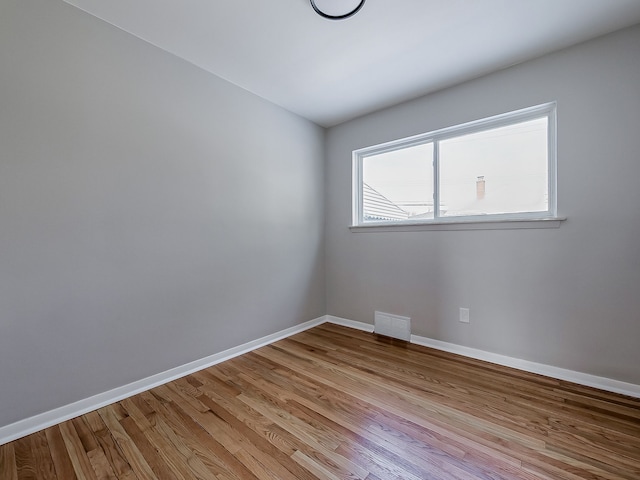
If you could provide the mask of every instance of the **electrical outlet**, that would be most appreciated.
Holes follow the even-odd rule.
[[[459,321],[463,323],[470,323],[470,309],[468,308],[460,308],[459,315]]]

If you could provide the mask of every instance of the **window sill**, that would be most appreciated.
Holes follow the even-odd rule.
[[[552,217],[550,218],[522,219],[486,220],[443,220],[437,221],[395,224],[387,223],[373,223],[362,225],[353,225],[348,228],[353,232],[396,232],[458,230],[494,230],[517,229],[536,229],[559,228],[562,222],[566,221],[566,217]]]

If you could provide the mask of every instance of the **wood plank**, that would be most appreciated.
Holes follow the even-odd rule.
[[[225,478],[240,478],[214,453],[220,448],[220,444],[213,439],[202,427],[185,414],[177,409],[174,404],[159,402],[152,392],[145,392],[133,401],[143,401],[160,414],[162,418],[172,430],[175,435],[191,450],[196,458],[204,464],[209,471],[216,477]]]
[[[329,470],[322,465],[318,463],[313,459],[309,457],[300,451],[296,451],[292,457],[295,461],[308,470],[318,478],[322,479],[331,480],[342,480],[342,478]]]
[[[117,480],[118,477],[115,474],[103,450],[97,448],[87,453],[90,462],[98,479],[101,480]]]
[[[200,401],[208,406],[212,412],[226,422],[230,430],[235,433],[236,438],[244,437],[247,451],[263,464],[268,466],[282,478],[292,478],[302,480],[307,479],[312,480],[306,471],[298,468],[297,464],[286,462],[292,452],[288,442],[273,440],[279,436],[272,427],[256,431],[240,420],[232,413],[223,407],[230,405],[225,403],[223,397],[218,397],[215,393],[210,391],[207,395],[200,395]],[[238,412],[234,407],[233,412]]]
[[[117,409],[108,406],[101,409],[98,412],[123,454],[133,471],[140,480],[155,480],[156,476],[144,457],[135,441],[131,438],[120,423],[118,419]]]
[[[34,453],[31,448],[31,440],[29,436],[17,440],[14,444],[14,450],[16,466],[19,480],[26,480],[37,479],[37,470]]]
[[[55,468],[52,459],[45,432],[43,431],[39,431],[29,436],[31,443],[31,449],[33,454],[36,474],[37,478],[43,480],[55,480],[56,478]]]
[[[336,416],[335,413],[341,409],[333,402],[325,408],[318,408],[318,404],[306,401],[312,398],[316,401],[315,395],[311,394],[307,399],[299,397],[296,392],[292,392],[292,385],[300,383],[290,379],[280,384],[273,372],[256,371],[257,377],[253,378],[252,382],[267,392],[272,390],[272,385],[281,386],[280,393],[281,400],[286,401],[289,413],[299,418],[303,418],[312,425],[324,423],[333,431],[336,439],[341,444],[359,442],[361,445],[366,442],[370,445],[368,441],[362,438],[358,434],[364,431],[355,425],[361,423],[357,420],[351,421],[343,416]],[[407,453],[405,449],[399,448],[400,456],[396,456],[393,460],[397,465],[402,455]],[[393,455],[387,452],[384,458],[388,458]],[[375,448],[379,456],[382,449]],[[421,452],[417,457],[422,457],[425,452]],[[347,412],[341,410],[343,414]],[[421,460],[416,459],[419,463]]]
[[[53,427],[46,429],[45,432],[52,460],[56,474],[59,479],[77,480],[77,476],[65,445],[59,425]]]
[[[145,435],[142,429],[136,423],[134,419],[130,417],[121,419],[120,423],[130,439],[135,443],[136,447],[153,472],[155,477],[161,480],[179,480],[179,476],[175,473],[165,461],[162,454],[154,446]]]
[[[135,476],[131,467],[124,457],[122,452],[116,443],[110,431],[105,424],[97,411],[88,413],[84,417],[87,424],[93,433],[95,438],[99,445],[99,448],[102,452],[110,465],[111,469],[118,478],[125,478],[128,476]]]
[[[217,475],[230,475],[236,478],[249,480],[258,478],[244,465],[233,455],[241,449],[236,442],[219,429],[218,425],[212,423],[214,416],[209,412],[201,412],[188,403],[184,403],[180,404],[172,403],[169,407],[180,420],[186,425],[190,425],[202,443],[210,448],[216,459],[219,459],[224,470]]]
[[[79,478],[96,480],[97,478],[86,452],[72,422],[71,421],[67,421],[59,424],[60,431],[67,451],[75,472]]]
[[[171,429],[159,417],[157,413],[144,408],[145,402],[138,402],[131,399],[127,399],[121,402],[131,418],[141,430],[175,476],[186,480],[191,478],[200,479],[205,479],[211,476],[205,465],[182,443]],[[146,416],[144,411],[149,412]]]
[[[18,475],[14,448],[15,442],[13,443],[8,443],[4,445],[0,445],[0,479],[7,480],[18,480]]]
[[[93,433],[90,429],[86,421],[83,417],[78,417],[71,420],[77,435],[86,453],[96,449],[98,447],[98,443],[95,438]]]

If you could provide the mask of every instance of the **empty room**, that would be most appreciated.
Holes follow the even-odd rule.
[[[0,479],[197,479],[640,480],[640,0],[0,0]]]

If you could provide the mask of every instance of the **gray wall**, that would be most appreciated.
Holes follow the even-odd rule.
[[[372,324],[374,309],[411,317],[414,334],[569,369],[640,384],[640,25],[332,128],[327,134],[327,314]],[[559,229],[351,233],[347,227],[351,220],[351,152],[355,149],[554,100],[558,101],[558,162],[559,214],[569,218]],[[471,324],[458,323],[458,307],[470,307]]]
[[[73,402],[318,317],[325,313],[323,224],[323,130],[310,123],[61,2],[49,0],[1,0],[0,5],[0,426]]]

